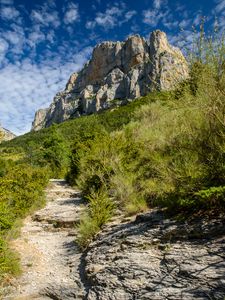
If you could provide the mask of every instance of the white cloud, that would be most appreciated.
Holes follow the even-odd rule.
[[[39,30],[40,31],[35,31],[30,33],[28,37],[27,44],[28,42],[29,46],[34,47],[41,42],[45,41],[46,38],[44,33],[43,33]]]
[[[87,21],[86,24],[86,28],[89,29],[93,29],[94,28],[96,24],[95,21]]]
[[[0,0],[0,4],[3,5],[12,5],[13,4],[13,0]]]
[[[17,134],[20,134],[30,130],[35,111],[41,107],[46,107],[51,103],[54,96],[57,92],[63,89],[71,73],[80,69],[90,56],[91,49],[84,46],[84,51],[78,52],[82,44],[75,41],[66,42],[60,35],[60,41],[57,35],[57,31],[60,25],[70,22],[74,21],[77,17],[74,10],[77,6],[68,3],[68,10],[63,12],[65,18],[62,23],[60,21],[59,14],[55,7],[54,0],[47,0],[44,5],[40,6],[34,8],[29,16],[31,23],[31,27],[23,27],[22,22],[18,22],[22,15],[13,6],[12,1],[0,0],[0,4],[4,4],[1,8],[1,16],[5,19],[14,16],[15,18],[10,20],[8,29],[0,29],[0,82],[5,83],[0,85],[0,121],[2,125]],[[37,52],[36,48],[39,43],[44,43],[45,50],[42,54]],[[54,42],[54,52],[51,48]],[[25,52],[27,58],[24,59]]]
[[[225,9],[225,0],[216,0],[215,3],[216,3],[215,12],[217,14],[218,14],[224,11]]]
[[[197,13],[194,18],[193,23],[194,26],[198,26],[200,23],[202,18],[202,14],[198,13]]]
[[[2,6],[0,10],[0,16],[3,20],[7,21],[11,20],[15,20],[20,15],[19,11],[14,8],[15,7],[6,6]]]
[[[38,9],[36,9],[32,10],[31,15],[31,20],[32,20],[34,25],[38,25],[37,24],[44,27],[51,27],[56,28],[60,26],[60,20],[58,14],[58,12],[51,7],[53,6],[46,4]]]
[[[80,16],[79,17],[79,12],[78,5],[71,2],[69,4],[68,2],[66,9],[65,8],[64,23],[67,24],[71,24],[79,20]]]
[[[5,54],[7,51],[9,47],[9,45],[4,39],[0,38],[0,53]]]
[[[126,12],[125,16],[125,20],[128,21],[134,16],[138,13],[134,10]]]
[[[171,16],[170,9],[167,4],[167,0],[154,0],[152,8],[147,9],[142,12],[144,18],[143,19],[143,23],[144,23],[153,27],[157,26],[159,22],[162,22],[165,27],[171,26],[171,25],[174,21]]]
[[[185,28],[190,27],[191,21],[193,20],[189,19],[186,19],[182,20],[179,24],[180,28],[183,28],[181,29]],[[197,22],[197,19],[196,20]]]
[[[95,19],[95,24],[96,24],[105,28],[106,29],[114,28],[116,25],[117,21],[117,17],[112,15],[106,15],[102,13],[98,13],[97,17]]]
[[[143,21],[144,23],[153,27],[157,26],[159,22],[162,18],[163,17],[163,13],[158,11],[159,10],[152,9],[147,10],[143,11],[143,17],[144,17]]]
[[[9,45],[4,39],[0,38],[0,66],[5,60],[6,62],[6,57],[7,51],[9,47]]]
[[[71,73],[80,69],[89,57],[90,53],[92,49],[88,47],[81,52],[76,53],[68,52],[66,61],[64,56],[60,57],[56,54],[54,58],[43,61],[39,64],[35,64],[31,59],[26,59],[17,64],[9,64],[0,71],[0,82],[4,82],[4,86],[0,85],[0,121],[3,126],[13,131],[17,134],[20,134],[30,130],[32,120],[34,116],[34,112],[41,107],[47,107],[51,102],[56,92],[64,88],[67,81]]]
[[[97,26],[99,26],[106,30],[111,29],[117,26],[120,26],[125,23],[132,19],[134,15],[138,14],[135,10],[127,11],[125,10],[126,6],[123,2],[119,2],[121,3],[115,5],[111,7],[108,7],[105,12],[97,12],[95,17],[94,20],[90,20],[86,22],[86,28],[89,29],[93,29]]]
[[[96,24],[105,28],[105,29],[109,29],[115,27],[117,23],[119,15],[120,17],[123,12],[122,9],[117,8],[119,7],[114,6],[113,7],[106,9],[106,11],[104,13],[98,12],[95,19],[95,24]]]
[[[167,0],[154,0],[153,5],[155,9],[159,9],[163,6],[161,5],[166,5],[167,4]]]
[[[225,21],[225,0],[215,0],[214,3],[215,3],[215,7],[213,11],[214,14],[217,18],[218,25],[219,31],[222,33],[220,34],[224,33]]]

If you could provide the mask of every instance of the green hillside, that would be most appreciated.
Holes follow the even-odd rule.
[[[17,258],[13,259],[7,244],[14,232],[19,220],[44,203],[43,191],[50,177],[66,177],[71,184],[79,187],[88,201],[87,210],[80,223],[80,231],[79,242],[82,247],[86,246],[93,236],[111,217],[118,208],[128,215],[137,213],[156,206],[164,207],[176,214],[220,212],[225,209],[225,91],[225,71],[224,54],[222,59],[197,59],[192,63],[189,80],[180,84],[173,92],[154,92],[123,107],[115,107],[109,111],[68,121],[37,132],[32,132],[0,145],[0,200],[0,224],[1,228],[0,243],[0,280],[4,282],[5,274],[15,274],[18,270]]]

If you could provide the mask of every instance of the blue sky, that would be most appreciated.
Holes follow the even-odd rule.
[[[114,1],[92,0],[70,0],[66,1],[52,0],[45,1],[41,0],[32,1],[28,0],[0,0],[0,124],[18,135],[30,130],[35,111],[40,108],[47,107],[51,102],[54,95],[59,91],[63,89],[71,73],[80,69],[85,62],[89,59],[94,45],[105,40],[124,40],[127,36],[137,33],[147,38],[150,32],[156,29],[160,29],[166,32],[170,41],[173,45],[183,47],[190,42],[192,35],[192,25],[198,26],[202,16],[206,17],[208,27],[211,27],[217,17],[220,28],[225,28],[225,0],[191,0],[187,1],[175,0],[122,0]]]

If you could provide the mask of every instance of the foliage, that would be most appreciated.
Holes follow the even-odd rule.
[[[221,30],[217,20],[215,20],[215,24],[213,30],[208,34],[206,33],[205,26],[205,18],[202,16],[200,24],[199,29],[193,28],[193,39],[192,46],[188,53],[191,64],[197,62],[201,64],[208,65],[219,77],[223,69],[224,60],[225,46],[225,40],[224,29]]]
[[[221,50],[225,58],[224,48],[220,46],[219,53],[220,58],[211,60],[204,53],[204,58],[196,56],[190,67],[190,78],[178,86],[176,90],[170,93],[164,93],[163,98],[158,95],[154,95],[154,100],[149,96],[145,97],[146,102],[133,110],[130,121],[126,125],[99,136],[95,136],[88,144],[82,141],[74,148],[75,158],[73,168],[70,173],[72,179],[83,191],[86,198],[94,191],[96,193],[104,188],[108,195],[118,207],[128,214],[135,213],[146,210],[148,206],[163,206],[175,212],[186,210],[192,211],[202,209],[208,210],[217,208],[224,209],[225,161],[225,125],[224,121],[225,111],[225,69],[224,58],[221,64]],[[93,220],[90,216],[90,206],[89,213],[85,220],[81,222],[80,229],[81,236],[80,240],[91,240],[91,234],[96,234],[98,226],[92,226],[88,228],[88,222],[93,225]],[[84,238],[87,233],[88,239]],[[90,228],[94,228],[94,232]]]
[[[19,274],[20,271],[19,260],[15,253],[13,253],[11,249],[8,246],[7,242],[3,239],[0,236],[0,282],[1,284],[7,273],[7,276],[12,275],[10,276]]]
[[[88,197],[89,203],[88,207],[88,211],[82,216],[79,226],[79,233],[78,242],[81,248],[85,248],[93,237],[112,216],[115,206],[111,198],[109,198],[107,193],[102,189],[96,192],[92,192]]]
[[[49,175],[46,168],[35,167],[35,168],[29,165],[6,160],[0,160],[0,284],[4,279],[6,274],[16,275],[19,270],[19,261],[13,252],[9,249],[8,244],[10,233],[17,224],[18,219],[22,218],[29,214],[32,211],[40,207],[44,204],[44,195],[43,190],[48,181]]]
[[[56,178],[63,177],[66,173],[68,168],[69,162],[69,149],[67,144],[61,135],[56,129],[54,125],[49,129],[49,134],[42,140],[42,145],[38,147],[33,141],[28,144],[26,160],[30,162],[30,164],[43,167],[46,165],[51,172],[51,176]]]
[[[214,207],[214,206],[223,208],[224,210],[225,202],[225,186],[220,186],[216,187],[211,187],[207,189],[201,190],[195,193],[196,198],[197,196],[198,201],[202,203],[202,205],[206,206],[208,208]]]

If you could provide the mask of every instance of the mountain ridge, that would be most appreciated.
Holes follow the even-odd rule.
[[[94,49],[91,58],[78,73],[73,73],[70,77],[67,83],[64,91],[57,93],[49,107],[45,109],[41,109],[36,112],[32,127],[34,131],[47,127],[55,123],[60,123],[68,119],[97,112],[111,107],[116,104],[122,105],[139,97],[147,95],[150,92],[156,90],[169,90],[174,88],[176,84],[189,77],[189,71],[187,63],[182,53],[178,48],[171,46],[168,42],[166,34],[160,30],[156,30],[151,33],[149,42],[139,35],[133,35],[129,37],[123,42],[103,42],[97,45]]]

